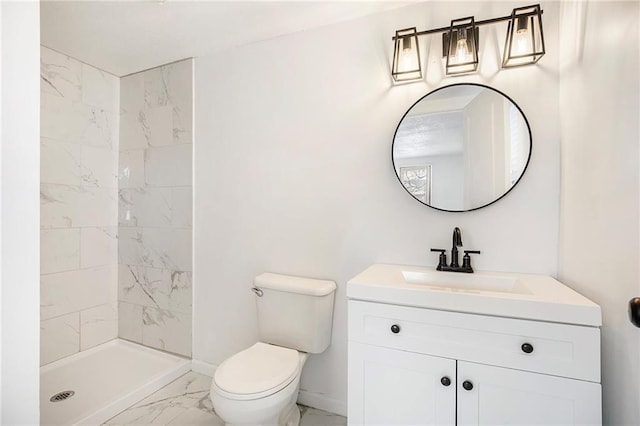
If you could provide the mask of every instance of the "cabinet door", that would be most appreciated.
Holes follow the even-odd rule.
[[[430,356],[353,342],[349,342],[348,387],[348,425],[455,425],[456,369],[456,360]],[[450,385],[444,386],[441,381],[444,376],[450,380]]]
[[[597,383],[583,381],[484,365],[458,361],[458,426],[475,425],[564,425],[601,425],[601,386]]]

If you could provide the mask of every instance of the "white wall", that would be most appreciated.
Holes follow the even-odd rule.
[[[39,11],[39,2],[0,2],[0,40],[1,68],[0,89],[2,101],[0,119],[1,128],[0,171],[0,233],[1,275],[0,310],[1,337],[0,358],[0,425],[39,424],[39,232]]]
[[[337,286],[332,346],[322,355],[311,356],[303,375],[301,388],[327,407],[341,412],[346,407],[347,307],[345,292],[347,280],[374,262],[380,262],[436,266],[438,258],[428,250],[432,247],[450,247],[452,228],[461,226],[465,247],[483,251],[474,261],[478,269],[556,274],[559,203],[559,130],[557,48],[558,5],[544,2],[545,35],[550,49],[537,66],[498,71],[505,28],[493,26],[482,28],[482,64],[478,75],[443,79],[439,37],[422,38],[430,42],[428,81],[393,87],[390,80],[391,37],[396,29],[417,25],[419,29],[447,25],[452,18],[474,15],[479,19],[505,15],[520,4],[504,2],[428,2],[352,21],[253,44],[196,60],[195,68],[194,333],[193,358],[214,364],[255,342],[257,330],[253,294],[249,291],[254,275],[266,271],[336,280]],[[455,214],[432,210],[414,200],[397,182],[389,155],[394,131],[403,114],[415,101],[438,86],[466,81],[488,84],[509,95],[525,111],[533,131],[532,161],[518,188],[497,203],[479,211]]]
[[[563,5],[562,16],[560,104],[562,113],[562,146],[560,279],[602,306],[603,313],[602,344],[602,377],[604,401],[604,424],[615,425],[637,424],[640,413],[640,330],[632,326],[627,317],[627,303],[630,298],[640,295],[639,278],[639,151],[640,134],[638,125],[640,96],[639,31],[640,8],[638,2],[568,2]]]

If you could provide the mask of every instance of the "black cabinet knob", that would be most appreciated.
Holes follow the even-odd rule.
[[[391,332],[395,334],[396,334],[400,332],[400,326],[396,324],[395,324],[391,326]]]
[[[469,381],[464,381],[462,385],[465,390],[469,391],[473,389],[473,383]]]
[[[640,327],[640,297],[634,297],[629,301],[628,310],[629,318],[632,324],[636,326],[636,327]]]
[[[451,381],[449,377],[445,376],[443,377],[442,377],[440,381],[443,386],[449,386],[451,383]]]
[[[534,350],[533,345],[532,345],[529,343],[523,343],[521,347],[522,351],[528,354],[532,353]]]

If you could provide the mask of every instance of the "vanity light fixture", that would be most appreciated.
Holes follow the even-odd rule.
[[[445,69],[447,75],[452,75],[473,72],[477,71],[478,61],[478,31],[473,17],[452,20],[448,32],[443,34],[443,54],[446,58],[446,64]]]
[[[393,63],[392,74],[393,79],[397,82],[421,79],[422,77],[420,54],[416,28],[410,28],[396,31]]]
[[[517,8],[512,11],[511,15],[479,21],[472,17],[452,20],[450,26],[422,31],[417,31],[415,27],[397,31],[392,39],[394,43],[394,54],[392,68],[392,77],[397,82],[419,80],[423,78],[418,41],[419,36],[431,34],[442,34],[443,40],[443,55],[446,59],[445,64],[446,75],[454,75],[475,72],[478,66],[479,26],[508,21],[507,34],[505,43],[502,67],[506,68],[535,63],[544,55],[545,51],[541,17],[543,12],[538,5]]]
[[[537,62],[545,53],[545,49],[541,16],[542,12],[539,5],[524,7],[514,9],[508,24],[507,35],[505,43],[502,67],[504,68],[532,64]]]

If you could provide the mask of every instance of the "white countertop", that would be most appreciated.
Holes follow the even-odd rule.
[[[546,275],[493,272],[476,272],[471,274],[436,271],[432,268],[400,265],[374,264],[348,281],[347,290],[347,297],[351,299],[442,310],[581,325],[598,327],[602,325],[601,309],[598,305],[551,277]],[[419,281],[424,276],[424,282]]]

